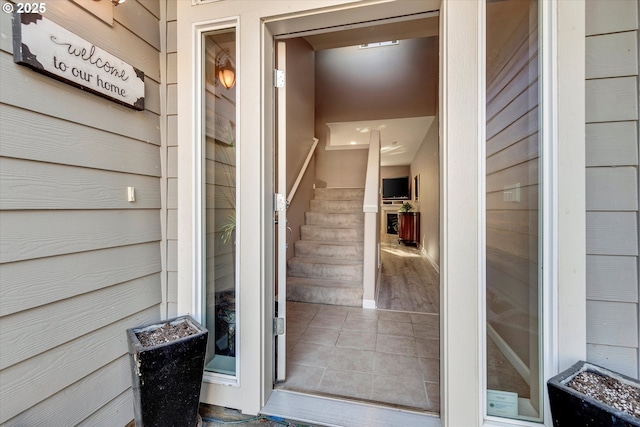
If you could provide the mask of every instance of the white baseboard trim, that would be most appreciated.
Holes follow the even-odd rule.
[[[363,299],[363,308],[372,309],[376,309],[376,302],[375,300]]]
[[[421,251],[424,256],[431,265],[436,271],[440,275],[439,266],[432,257],[425,249],[425,248],[421,246]]]
[[[494,328],[487,324],[487,334],[496,345],[501,352],[509,362],[516,370],[526,383],[530,385],[530,370],[511,348],[497,332]]]

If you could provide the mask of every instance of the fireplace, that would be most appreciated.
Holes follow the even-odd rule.
[[[398,214],[396,213],[387,213],[387,219],[386,223],[387,225],[386,230],[387,234],[398,234]]]

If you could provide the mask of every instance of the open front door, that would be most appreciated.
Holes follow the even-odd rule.
[[[276,49],[276,101],[277,127],[276,132],[277,136],[276,159],[276,276],[275,292],[276,316],[274,331],[276,343],[276,365],[275,382],[283,382],[286,377],[286,283],[287,251],[286,184],[286,86],[280,83],[282,79],[277,77],[284,75],[286,63],[286,44],[278,41]]]

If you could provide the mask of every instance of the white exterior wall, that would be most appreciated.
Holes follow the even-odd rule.
[[[587,360],[637,378],[639,373],[638,340],[638,59],[638,2],[623,0],[610,1],[590,0],[586,2],[586,154],[587,288]]]
[[[160,319],[161,313],[161,162],[160,31],[161,8],[158,0],[130,0],[114,9],[110,2],[89,3],[114,21],[108,24],[74,2],[48,1],[45,17],[145,72],[146,111],[135,111],[50,78],[13,63],[11,14],[0,14],[0,281],[0,424],[8,426],[126,425],[133,417],[131,378],[125,329]],[[127,202],[127,189],[135,186],[136,202]]]

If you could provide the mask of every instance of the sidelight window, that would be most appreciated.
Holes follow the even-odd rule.
[[[486,1],[486,4],[486,210],[486,414],[493,416],[542,422],[543,407],[542,306],[542,190],[541,84],[540,73],[539,2],[535,0]]]
[[[235,376],[237,372],[239,325],[237,313],[237,221],[237,140],[236,125],[237,121],[236,98],[236,29],[232,28],[202,34],[202,141],[200,161],[202,263],[201,300],[202,320],[209,331],[209,336],[205,370],[212,373]]]

